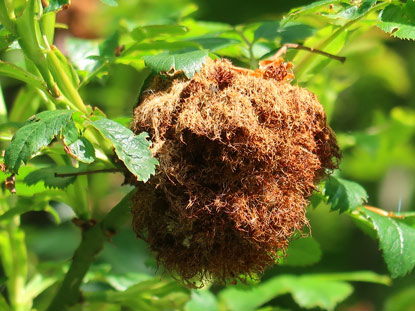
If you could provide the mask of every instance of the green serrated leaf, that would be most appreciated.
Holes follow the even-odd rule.
[[[61,10],[70,5],[71,1],[69,0],[49,0],[49,5],[44,8],[44,13],[53,12],[55,11],[56,12]]]
[[[68,110],[55,110],[42,112],[36,115],[24,124],[24,126],[17,131],[8,147],[6,148],[4,161],[7,168],[13,173],[17,173],[22,162],[26,163],[30,158],[42,148],[48,145],[54,137],[58,135],[61,131],[68,123],[72,122],[71,117],[74,111]]]
[[[346,180],[334,176],[330,176],[326,182],[324,192],[328,197],[328,203],[331,204],[331,211],[338,210],[342,213],[348,210],[353,210],[362,205],[366,201],[368,197],[366,192],[364,188],[357,183]]]
[[[345,8],[334,14],[324,14],[324,16],[334,19],[338,19],[341,18],[349,20],[353,20],[359,18],[365,14],[376,4],[376,0],[363,0],[357,5],[347,5]]]
[[[322,254],[319,243],[315,239],[310,237],[300,239],[291,241],[288,247],[287,251],[287,255],[280,264],[291,266],[307,266],[312,265],[320,261]]]
[[[101,2],[109,6],[114,7],[118,6],[118,3],[114,0],[101,0]]]
[[[296,22],[289,22],[282,25],[276,21],[271,21],[269,22],[265,22],[258,27],[255,32],[255,40],[262,38],[271,41],[275,40],[277,38],[281,38],[281,44],[288,42],[295,42],[299,40],[304,39],[311,36],[316,32],[315,28],[308,25]]]
[[[170,36],[179,35],[183,34],[187,32],[187,28],[183,26],[179,25],[150,25],[146,26],[136,27],[131,33],[132,38],[136,41],[139,42],[143,40],[148,38],[153,39],[160,36],[165,36],[169,35]]]
[[[208,55],[208,50],[199,50],[190,52],[178,54],[169,54],[163,53],[156,55],[144,56],[143,59],[146,65],[154,71],[160,73],[160,72],[183,71],[187,78],[192,78],[195,73],[200,70],[200,69],[205,62]]]
[[[149,150],[150,142],[147,140],[148,134],[144,132],[136,136],[131,130],[112,120],[102,118],[89,123],[101,132],[103,136],[109,140],[113,145],[118,158],[123,161],[128,170],[135,175],[137,179],[145,182],[149,179],[151,175],[155,174],[155,168],[158,163],[157,159],[153,158]]]
[[[402,277],[411,272],[415,265],[415,254],[414,250],[415,240],[415,228],[411,227],[403,221],[389,217],[380,215],[367,209],[363,208],[362,210],[373,223],[374,228],[377,232],[380,247],[382,250],[385,261],[392,278]]]
[[[380,29],[392,35],[401,39],[406,39],[415,40],[415,0],[408,0],[405,5],[402,6],[393,4],[388,5],[382,12],[380,16],[380,21],[377,25]]]
[[[294,9],[290,11],[287,19],[291,18],[294,16],[299,16],[308,14],[313,13],[317,11],[323,7],[328,6],[331,4],[339,2],[338,0],[323,0],[319,1],[316,1],[308,5],[297,8]]]
[[[71,144],[67,146],[67,150],[68,154],[81,162],[89,164],[94,162],[95,160],[95,150],[91,142],[84,137],[81,137]]]
[[[113,59],[115,56],[115,51],[119,44],[119,42],[120,36],[118,31],[115,31],[112,35],[108,36],[99,46],[99,55],[107,59]]]
[[[24,182],[29,186],[37,184],[39,182],[43,182],[46,187],[51,188],[57,188],[62,189],[73,183],[76,179],[76,176],[62,177],[58,177],[54,174],[60,174],[75,173],[81,171],[79,168],[75,168],[71,166],[51,166],[45,168],[39,169],[30,173],[25,177]]]
[[[74,122],[69,122],[63,127],[62,132],[63,140],[65,145],[69,145],[73,143],[78,140],[79,136],[78,130]]]

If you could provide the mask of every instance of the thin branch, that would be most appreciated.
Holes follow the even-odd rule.
[[[402,215],[397,215],[395,214],[391,211],[386,211],[382,209],[375,207],[367,205],[364,205],[365,208],[369,210],[378,214],[379,215],[387,217],[400,219],[404,219],[404,216]]]
[[[111,173],[120,172],[123,170],[117,169],[102,169],[93,171],[88,171],[69,173],[55,173],[54,176],[63,178],[66,177],[70,177],[83,175],[87,175],[99,173]]]
[[[378,4],[374,6],[369,10],[365,13],[357,18],[348,22],[342,26],[338,28],[335,32],[319,44],[317,48],[322,49],[324,48],[334,41],[341,33],[345,31],[355,23],[362,19],[370,13],[380,9],[387,5],[388,5],[389,1],[385,1]],[[295,73],[297,81],[306,70],[308,66],[312,59],[312,54],[306,56],[303,60],[296,64],[296,71]]]
[[[299,44],[291,43],[286,43],[281,47],[273,57],[276,58],[286,54],[286,53],[289,48],[306,50],[307,51],[325,56],[339,61],[343,63],[345,62],[346,58],[346,57],[339,56],[325,52],[321,50],[311,47],[304,46]]]

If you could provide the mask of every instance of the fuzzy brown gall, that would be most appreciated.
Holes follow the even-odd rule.
[[[266,65],[260,74],[248,74],[243,70],[235,69],[228,60],[214,61],[209,59],[200,72],[189,80],[179,73],[174,77],[156,77],[150,86],[151,92],[144,92],[139,104],[135,110],[133,128],[136,134],[147,130],[153,142],[152,153],[160,162],[156,176],[147,184],[140,186],[134,198],[133,225],[136,234],[147,241],[152,251],[156,254],[158,263],[189,285],[195,280],[202,281],[210,280],[225,282],[261,273],[285,251],[293,234],[302,231],[308,224],[305,214],[305,208],[316,183],[338,166],[340,152],[334,135],[327,123],[324,111],[314,94],[305,89],[290,85],[287,81],[292,77],[290,70],[291,66],[281,62]]]

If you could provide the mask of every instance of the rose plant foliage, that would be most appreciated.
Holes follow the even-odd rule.
[[[392,159],[412,158],[415,123],[413,109],[394,107],[384,126],[365,132],[334,132],[330,126],[338,94],[354,82],[328,74],[343,69],[340,54],[356,64],[369,52],[363,47],[359,55],[349,47],[365,36],[376,34],[401,40],[415,40],[415,1],[356,1],[322,0],[285,12],[282,18],[236,25],[194,19],[194,6],[183,7],[177,17],[159,24],[121,19],[117,27],[104,39],[54,38],[59,36],[56,17],[70,9],[70,1],[0,0],[0,74],[3,87],[0,98],[0,264],[0,310],[242,310],[319,309],[330,310],[354,297],[352,282],[375,283],[383,287],[410,274],[415,266],[415,211],[387,211],[370,205],[369,191],[351,178],[356,162],[371,158],[366,155],[390,151]],[[351,270],[341,264],[326,265],[329,254],[312,234],[315,228],[306,214],[317,211],[339,223],[351,220],[378,246],[384,260],[384,270]],[[394,89],[404,93],[405,80],[401,71],[383,72],[392,58],[371,68]],[[412,283],[387,299],[385,311],[399,305],[413,311]],[[26,223],[34,214],[55,222],[40,239]],[[41,246],[54,237],[53,230],[62,230],[70,235],[56,234],[56,249],[48,248],[42,253]],[[115,82],[119,67],[134,77],[124,84]],[[101,0],[111,12],[122,2]],[[287,42],[300,48],[281,51]],[[118,102],[127,93],[133,96],[127,103]],[[70,252],[56,256],[54,252],[67,249],[71,244]],[[107,96],[116,103],[99,105]],[[413,169],[413,159],[400,161]],[[317,266],[323,261],[312,273],[303,268]],[[350,79],[358,79],[359,73],[356,69]],[[280,51],[285,60],[272,56]],[[347,252],[354,253],[353,245],[347,245]],[[366,175],[357,169],[356,176]]]

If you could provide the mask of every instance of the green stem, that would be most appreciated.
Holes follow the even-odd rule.
[[[97,254],[103,249],[105,241],[109,239],[109,234],[112,235],[121,228],[130,215],[130,209],[131,199],[134,193],[134,189],[122,199],[105,217],[102,221],[96,224],[91,228],[83,232],[82,241],[75,253],[69,270],[66,275],[60,288],[49,307],[48,311],[62,311],[66,310],[68,306],[75,304],[80,300],[80,288],[83,279],[89,269]]]
[[[46,59],[39,42],[41,37],[41,33],[38,21],[36,17],[37,15],[36,8],[37,0],[29,0],[27,3],[22,15],[16,19],[16,30],[19,37],[18,41],[24,53],[36,66],[47,85],[51,93],[55,97],[59,97],[59,93],[54,82],[46,62]]]
[[[63,68],[59,60],[52,49],[56,48],[52,46],[52,48],[46,52],[51,65],[52,73],[55,79],[59,84],[59,88],[63,91],[65,96],[68,98],[72,109],[78,110],[84,113],[88,114],[88,111],[79,93],[75,88],[72,83],[70,79]]]
[[[27,275],[27,252],[25,242],[25,235],[23,231],[18,228],[19,219],[18,217],[9,224],[9,234],[10,244],[12,248],[13,252],[13,277],[11,278],[12,284],[8,289],[13,296],[12,305],[15,311],[28,311],[30,307],[27,302],[25,296],[25,286]]]
[[[251,69],[256,69],[258,66],[258,62],[254,55],[253,48],[253,43],[249,41],[249,40],[242,31],[238,30],[239,29],[234,28],[235,32],[237,32],[245,43],[247,44],[250,60],[250,65]]]
[[[8,30],[13,33],[15,32],[15,27],[16,29],[15,22],[15,17],[14,13],[13,2],[9,0],[0,0],[0,23]]]
[[[29,311],[31,306],[31,301],[28,301],[25,296],[25,285],[27,277],[27,252],[25,242],[25,236],[23,231],[19,227],[19,217],[17,216],[5,225],[2,233],[0,237],[0,245],[2,250],[1,257],[3,268],[8,279],[7,282],[7,286],[9,301],[14,311]]]
[[[363,18],[372,12],[384,7],[389,3],[385,2],[374,6],[374,7],[369,10],[364,14],[355,19],[348,22],[339,28],[329,37],[322,42],[314,48],[322,50],[340,35],[342,32],[346,30],[355,23]],[[308,66],[316,55],[309,53],[304,59],[295,66],[296,70],[295,71],[296,80],[299,80],[300,76],[307,70]]]
[[[0,85],[0,123],[6,123],[8,118],[7,115],[7,109],[3,94],[1,84]]]

